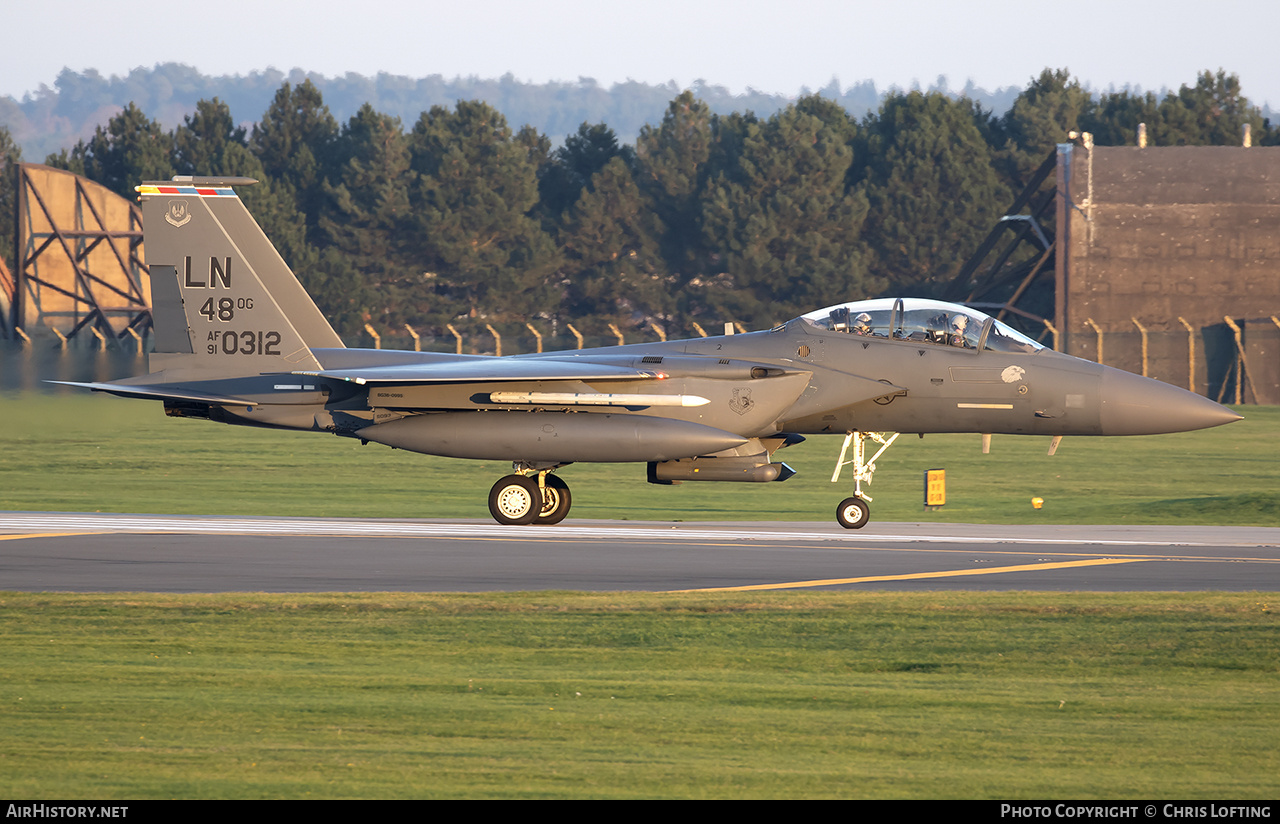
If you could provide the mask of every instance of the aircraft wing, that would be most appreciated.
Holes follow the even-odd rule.
[[[477,383],[575,380],[580,381],[626,381],[659,379],[666,376],[657,371],[626,366],[548,359],[484,358],[453,361],[402,364],[316,371],[300,371],[293,374],[336,379],[360,384],[391,384],[402,385],[444,383]]]

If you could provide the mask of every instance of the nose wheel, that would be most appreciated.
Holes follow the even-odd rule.
[[[841,502],[836,510],[836,518],[838,523],[846,529],[860,529],[869,522],[869,505],[865,500],[859,497],[850,497]]]
[[[489,493],[489,510],[495,521],[503,525],[526,525],[530,524],[551,525],[561,522],[568,514],[571,504],[571,495],[567,483],[557,476],[552,475],[547,471],[540,471],[536,477],[520,474],[509,475],[496,482]]]

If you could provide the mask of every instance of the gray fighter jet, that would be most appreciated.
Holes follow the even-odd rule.
[[[166,414],[252,426],[321,432],[433,455],[513,462],[513,473],[497,481],[489,495],[490,512],[500,524],[555,524],[570,511],[570,489],[553,471],[574,462],[644,463],[649,483],[786,481],[794,472],[773,458],[775,451],[818,433],[845,436],[833,481],[845,465],[853,466],[855,492],[836,507],[838,523],[856,529],[868,523],[870,496],[863,492],[879,457],[900,433],[982,433],[1020,434],[1052,436],[1050,455],[1063,435],[1140,435],[1200,429],[1240,419],[1232,410],[1174,386],[1048,350],[1011,328],[969,307],[920,299],[884,299],[837,304],[761,332],[533,355],[498,357],[346,348],[232,189],[255,181],[245,178],[182,177],[139,185],[152,290],[155,343],[149,375],[115,382],[72,384],[118,395],[163,401]],[[869,440],[880,448],[868,458]]]

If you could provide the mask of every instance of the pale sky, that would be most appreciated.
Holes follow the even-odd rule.
[[[845,87],[870,78],[879,88],[928,86],[943,74],[957,90],[969,80],[989,90],[1010,85],[1022,88],[1045,67],[1065,68],[1096,91],[1131,84],[1153,91],[1194,83],[1199,71],[1224,69],[1239,76],[1248,99],[1280,109],[1280,61],[1275,46],[1280,29],[1280,4],[1271,0],[1163,0],[1159,2],[1055,3],[920,0],[767,2],[759,0],[660,0],[607,4],[594,0],[328,0],[133,0],[118,5],[86,0],[10,3],[0,14],[6,35],[0,54],[0,95],[22,96],[54,81],[62,67],[121,75],[138,66],[180,61],[209,74],[241,74],[273,67],[286,72],[295,67],[331,76],[345,73],[498,77],[510,71],[518,80],[540,82],[592,77],[605,86],[628,79],[686,86],[699,79],[740,92],[750,86],[765,92],[797,94],[803,85],[817,90],[836,78]]]

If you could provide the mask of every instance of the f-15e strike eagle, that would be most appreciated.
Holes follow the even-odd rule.
[[[500,524],[558,524],[571,508],[569,487],[554,471],[575,462],[644,463],[650,483],[693,481],[783,482],[794,473],[772,455],[808,435],[837,434],[846,437],[837,468],[853,463],[855,491],[837,506],[838,523],[856,529],[868,523],[870,497],[861,490],[896,433],[995,433],[1052,436],[1050,455],[1063,435],[1140,435],[1200,429],[1240,419],[1232,410],[1178,387],[1048,350],[995,319],[961,305],[912,298],[859,301],[826,307],[762,332],[508,357],[346,348],[232,188],[257,182],[249,178],[178,177],[139,186],[152,291],[155,347],[148,375],[114,382],[72,384],[117,395],[163,401],[166,414],[243,425],[328,433],[431,455],[513,462],[513,473],[497,481],[489,495],[490,512]],[[868,438],[882,446],[868,459]]]

